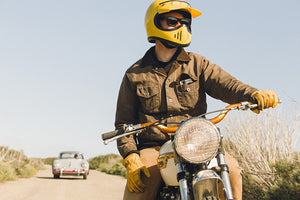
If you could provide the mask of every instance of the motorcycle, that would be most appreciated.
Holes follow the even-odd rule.
[[[228,112],[232,110],[245,110],[257,108],[257,104],[253,104],[249,102],[241,102],[243,103],[233,104],[228,106],[224,109],[209,112],[193,118],[180,122],[178,127],[176,126],[169,127],[159,121],[133,125],[127,125],[122,129],[102,134],[104,145],[125,136],[142,133],[143,130],[150,127],[154,127],[162,131],[171,135],[171,139],[161,146],[157,163],[164,183],[158,194],[158,199],[165,200],[173,199],[178,200],[219,200],[218,182],[222,183],[225,200],[233,200],[233,196],[228,173],[228,167],[225,160],[224,150],[222,144],[222,136],[218,127],[215,125],[224,119]],[[220,112],[217,116],[211,119],[206,119],[205,115]]]

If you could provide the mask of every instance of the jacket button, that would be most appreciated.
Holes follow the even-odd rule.
[[[169,102],[172,103],[174,101],[171,99],[169,99]]]

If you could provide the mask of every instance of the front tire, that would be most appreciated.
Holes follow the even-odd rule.
[[[87,179],[87,175],[85,173],[83,176],[84,181],[85,180]]]
[[[208,197],[204,197],[203,200],[219,200],[219,198],[214,196],[206,196]]]

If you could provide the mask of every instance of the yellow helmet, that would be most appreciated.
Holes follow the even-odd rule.
[[[184,1],[178,0],[155,0],[149,7],[146,13],[145,19],[145,23],[148,39],[149,42],[154,43],[156,39],[176,46],[180,46],[185,47],[189,45],[191,41],[191,32],[190,28],[185,25],[182,25],[173,29],[162,29],[158,22],[159,16],[166,13],[177,11],[187,13],[190,19],[192,17],[194,18],[199,16],[203,13],[195,9],[191,8],[190,4]]]

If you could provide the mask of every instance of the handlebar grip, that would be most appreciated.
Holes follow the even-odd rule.
[[[123,129],[120,129],[116,130],[102,134],[102,140],[106,140],[114,137],[123,133],[124,133],[124,130]]]
[[[258,104],[258,101],[253,97],[252,96],[250,102],[254,104]]]

